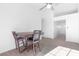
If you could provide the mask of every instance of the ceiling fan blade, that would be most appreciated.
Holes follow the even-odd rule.
[[[54,10],[54,6],[59,5],[59,3],[46,3],[41,9],[40,7],[40,11],[49,6],[51,10]],[[51,8],[50,6],[51,4]]]
[[[39,11],[43,10],[46,6],[47,8],[48,3],[46,3],[46,5],[39,9],[41,10]]]

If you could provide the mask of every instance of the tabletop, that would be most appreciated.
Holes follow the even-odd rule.
[[[33,35],[33,32],[18,32],[20,33],[16,33],[20,36],[24,36],[28,37]]]

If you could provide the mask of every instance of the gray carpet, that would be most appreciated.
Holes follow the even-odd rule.
[[[54,39],[44,38],[40,41],[40,44],[41,50],[40,52],[37,48],[37,51],[35,55],[36,56],[43,56],[58,46],[61,46],[73,49],[78,50],[79,50],[79,44],[71,42],[66,42],[64,37],[58,37]],[[13,49],[13,50],[8,51],[4,53],[0,54],[0,56],[33,56],[33,52],[31,48],[28,52],[26,49],[23,53],[19,53],[17,49]]]

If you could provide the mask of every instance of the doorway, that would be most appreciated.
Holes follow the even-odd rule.
[[[66,40],[66,21],[64,20],[60,20],[58,21],[54,21],[54,32],[55,38],[62,39],[62,40]]]

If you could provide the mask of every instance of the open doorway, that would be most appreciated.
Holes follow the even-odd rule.
[[[58,20],[60,21],[55,21],[54,24],[54,30],[55,38],[62,39],[60,40],[65,40],[66,38],[66,21],[64,20]]]

